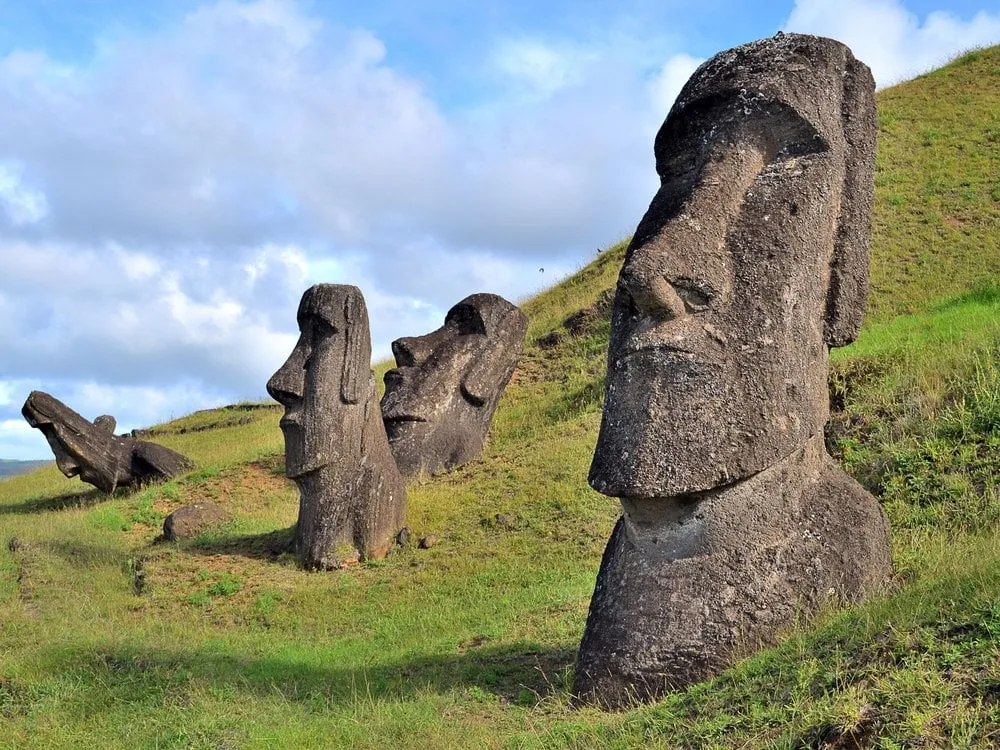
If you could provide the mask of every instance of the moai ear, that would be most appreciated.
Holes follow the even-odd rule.
[[[94,419],[94,425],[103,431],[113,434],[116,427],[116,419],[110,415],[101,415]]]
[[[341,398],[345,404],[358,404],[364,396],[365,387],[368,383],[370,372],[370,345],[366,312],[363,299],[358,291],[352,289],[346,296],[344,304],[345,342],[341,384]]]
[[[510,374],[507,370],[513,370],[512,361],[516,362],[517,357],[500,356],[495,345],[486,346],[461,380],[461,389],[466,398],[475,406],[483,406],[494,394],[503,389]],[[519,354],[522,346],[527,326],[527,320],[522,312],[515,307],[505,314],[490,333],[490,337],[496,341],[502,342],[510,340],[512,346],[516,346]]]
[[[841,205],[827,297],[825,328],[825,340],[829,347],[845,346],[855,339],[860,329],[866,308],[869,274],[869,261],[872,207],[874,190],[874,160],[875,132],[877,127],[874,94],[874,82],[869,68],[849,54],[843,81],[841,120],[846,145],[844,182],[841,194]]]

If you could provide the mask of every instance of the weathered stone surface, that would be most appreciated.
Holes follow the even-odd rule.
[[[421,537],[418,543],[418,549],[429,549],[437,545],[439,540],[438,536],[434,534],[428,534],[422,537]]]
[[[473,294],[449,309],[442,327],[424,336],[398,339],[392,345],[397,367],[385,374],[385,393],[381,402],[382,415],[392,450],[400,470],[405,477],[448,471],[479,456],[498,401],[512,375],[523,347],[528,319],[515,305],[494,294]]]
[[[222,523],[231,519],[230,513],[217,504],[200,502],[181,507],[169,514],[164,520],[163,529],[164,537],[169,540],[194,538],[204,530],[214,525]]]
[[[66,477],[79,476],[81,480],[109,493],[120,487],[128,487],[171,478],[191,469],[194,463],[182,455],[161,445],[114,434],[116,423],[114,417],[106,415],[99,416],[91,423],[51,395],[35,390],[28,397],[22,409],[22,414],[31,426],[42,431],[55,455],[57,466]]]
[[[268,380],[267,391],[286,408],[280,423],[285,438],[286,474],[300,488],[300,506],[295,538],[295,551],[306,568],[331,569],[364,559],[384,558],[403,523],[406,511],[405,485],[391,454],[379,410],[374,377],[370,369],[371,345],[367,311],[360,290],[352,285],[317,284],[304,293],[297,313],[301,336],[285,364]]]
[[[655,139],[655,155],[661,185],[628,248],[614,299],[604,415],[589,479],[595,490],[622,499],[623,515],[604,556],[578,661],[574,693],[583,700],[614,708],[710,676],[740,654],[775,639],[797,614],[809,614],[827,597],[855,600],[878,586],[891,571],[887,524],[878,503],[839,469],[825,453],[821,436],[829,415],[826,383],[828,347],[846,344],[857,334],[865,307],[875,136],[874,86],[870,73],[839,41],[800,35],[780,35],[723,52],[702,65],[687,83]]]

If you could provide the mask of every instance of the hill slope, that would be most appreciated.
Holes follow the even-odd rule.
[[[898,585],[892,593],[863,607],[827,616],[713,681],[622,715],[570,708],[567,688],[600,556],[617,514],[616,503],[589,490],[586,475],[600,417],[607,334],[606,298],[616,279],[624,247],[610,248],[579,273],[523,305],[531,320],[528,349],[500,408],[483,458],[455,473],[410,486],[409,526],[441,540],[428,550],[407,547],[379,563],[326,574],[304,573],[284,551],[296,513],[297,492],[283,477],[279,408],[230,408],[199,413],[153,429],[153,438],[196,458],[200,468],[168,484],[106,498],[48,468],[0,484],[0,724],[16,746],[274,747],[283,746],[865,747],[936,746],[995,747],[1000,725],[1000,597],[997,477],[1000,473],[1000,290],[987,282],[999,269],[997,198],[983,195],[996,174],[997,89],[981,81],[1000,72],[1000,47],[974,53],[935,73],[882,92],[871,319],[858,343],[835,354],[830,384],[834,415],[828,441],[845,466],[883,500],[893,524]],[[214,499],[234,512],[234,522],[188,543],[156,542],[164,513],[198,499]],[[931,121],[927,159],[918,159],[910,139]],[[944,154],[981,143],[980,157],[953,159],[938,171]]]

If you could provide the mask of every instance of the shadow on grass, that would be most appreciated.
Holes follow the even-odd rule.
[[[287,528],[259,534],[227,537],[221,537],[213,535],[204,535],[193,540],[179,543],[188,552],[210,555],[234,555],[265,560],[274,560],[287,553],[291,553],[295,529],[294,525]]]
[[[48,497],[35,497],[15,505],[0,506],[0,515],[26,515],[70,509],[79,509],[88,508],[106,499],[111,499],[109,495],[98,489],[88,491],[71,493]]]
[[[456,690],[482,691],[508,701],[529,706],[551,694],[567,691],[576,649],[546,647],[529,641],[495,647],[470,645],[451,654],[419,656],[358,667],[339,666],[331,659],[328,665],[317,666],[321,656],[315,652],[304,652],[301,657],[256,656],[205,649],[102,649],[72,657],[74,676],[85,682],[93,682],[94,687],[122,694],[119,699],[129,702],[155,701],[193,680],[203,688],[207,684],[224,691],[242,692],[264,697],[280,696],[287,701],[326,706],[406,699],[428,691],[440,693]]]

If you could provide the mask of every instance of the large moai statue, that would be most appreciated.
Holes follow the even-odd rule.
[[[287,360],[266,384],[269,394],[286,408],[280,423],[285,439],[286,473],[300,488],[300,505],[295,537],[295,550],[305,568],[334,569],[359,560],[384,558],[406,516],[405,484],[393,461],[380,415],[374,377],[370,369],[371,345],[367,311],[360,289],[346,285],[318,284],[305,291],[298,309],[299,340]]]
[[[614,709],[711,676],[740,656],[773,641],[801,615],[808,615],[829,600],[856,600],[881,586],[891,571],[888,526],[878,502],[834,463],[825,450],[822,431],[828,419],[827,349],[851,342],[859,330],[866,303],[876,123],[871,71],[838,41],[810,36],[781,34],[721,53],[703,64],[686,84],[656,137],[654,150],[661,184],[628,249],[614,299],[603,419],[589,478],[594,489],[621,500],[623,512],[604,554],[578,658],[574,692],[579,700]]]
[[[49,394],[33,390],[22,407],[22,414],[30,425],[43,433],[55,456],[58,469],[67,477],[75,476],[109,494],[119,487],[131,487],[172,478],[192,468],[194,464],[186,457],[161,445],[114,434],[117,420],[111,415],[101,415],[91,422]]]
[[[480,455],[496,407],[511,377],[523,348],[528,322],[521,310],[501,297],[491,294],[474,294],[460,301],[449,310],[442,327],[423,336],[398,339],[391,344],[397,367],[387,372],[381,410],[392,451],[400,470],[405,477],[448,471]]]

